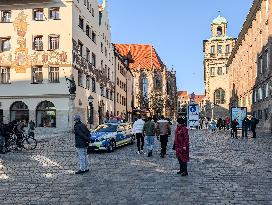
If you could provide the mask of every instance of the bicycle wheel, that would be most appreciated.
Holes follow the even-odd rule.
[[[34,150],[36,148],[37,144],[37,142],[35,138],[31,137],[27,137],[23,140],[22,144],[24,148],[24,149],[29,150]]]
[[[7,150],[12,151],[13,151],[17,150],[17,144],[16,139],[12,138],[10,138],[7,142],[8,145]]]

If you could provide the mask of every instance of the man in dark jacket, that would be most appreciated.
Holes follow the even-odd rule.
[[[253,116],[253,118],[251,120],[251,130],[253,134],[253,138],[256,138],[256,127],[259,122],[260,121]]]
[[[247,137],[249,136],[247,136],[248,132],[248,129],[250,124],[250,120],[246,117],[245,117],[242,122],[242,137],[248,138]]]
[[[81,169],[74,173],[77,174],[81,174],[89,171],[88,166],[88,160],[87,149],[89,145],[90,140],[89,137],[89,133],[90,133],[87,127],[82,123],[79,115],[75,115],[77,116],[74,116],[75,125],[74,126],[75,142],[75,146],[77,149],[79,157],[80,168]]]

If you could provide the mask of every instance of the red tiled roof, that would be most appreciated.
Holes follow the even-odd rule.
[[[146,69],[155,68],[159,69],[162,67],[163,63],[152,45],[140,44],[114,44],[114,45],[116,49],[123,57],[127,57],[129,53],[130,53],[134,62],[130,64],[130,68],[136,70],[138,70],[142,68]]]
[[[186,97],[184,96],[189,97],[188,94],[188,92],[186,91],[179,91],[178,90],[177,95],[181,97]]]

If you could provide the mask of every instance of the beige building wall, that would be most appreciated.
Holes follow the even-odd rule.
[[[227,36],[227,20],[223,17],[219,16],[215,19],[214,19],[211,25],[211,29],[212,37],[209,39],[204,41],[203,45],[204,57],[204,77],[205,85],[206,107],[207,117],[224,118],[229,115],[229,75],[227,67],[226,68],[227,61],[230,55],[231,51],[235,44],[235,39]],[[214,109],[213,116],[212,115],[211,109]],[[212,104],[215,104],[214,108],[212,108]]]
[[[58,0],[41,0],[20,6],[16,0],[7,5],[0,4],[0,11],[11,10],[11,23],[0,23],[1,38],[10,38],[11,46],[11,51],[0,52],[0,67],[8,67],[11,69],[10,74],[10,84],[0,84],[0,99],[1,105],[4,115],[4,122],[10,121],[10,106],[15,101],[32,102],[27,105],[29,109],[29,118],[36,121],[36,108],[39,102],[47,100],[53,103],[56,109],[56,126],[65,128],[71,127],[73,115],[77,113],[82,116],[83,122],[87,123],[90,118],[90,107],[88,99],[91,95],[94,98],[93,103],[93,113],[92,128],[102,122],[107,115],[114,112],[114,60],[113,49],[111,43],[110,29],[107,11],[106,1],[103,1],[103,5],[98,5],[97,0],[82,1]],[[42,66],[43,82],[40,84],[32,84],[32,66]],[[59,67],[59,83],[49,83],[48,70],[49,66]],[[59,49],[53,50],[48,50],[48,39],[51,34],[59,35]],[[40,34],[43,38],[43,51],[35,51],[32,49],[33,43],[33,37]],[[71,98],[69,94],[69,84],[64,77],[74,78],[77,87],[75,99]],[[33,9],[42,8],[44,13],[42,22],[33,20]],[[59,7],[60,19],[55,20],[49,19],[49,9]],[[86,36],[86,24],[96,35],[96,40],[92,41],[92,36]],[[19,46],[18,41],[19,38],[26,41],[24,46],[18,50]],[[82,51],[82,55],[78,53],[78,44],[79,40],[83,44]],[[79,28],[79,17],[84,19],[83,28]],[[92,52],[96,57],[96,66],[92,65]],[[92,91],[92,78],[94,78],[96,87],[95,92]],[[86,47],[90,52],[90,57],[88,60]]]
[[[0,101],[2,106],[0,107],[4,112],[4,123],[10,122],[10,108],[13,103],[17,101],[23,101],[28,107],[30,115],[28,119],[36,121],[36,109],[39,103],[43,101],[51,101],[55,106],[57,110],[56,123],[66,128],[68,119],[68,100],[69,98],[67,84],[64,77],[66,74],[71,72],[71,54],[72,44],[69,38],[72,32],[72,24],[67,23],[72,18],[71,13],[71,2],[49,2],[39,1],[35,4],[26,4],[22,6],[15,4],[19,1],[11,1],[11,4],[7,5],[0,4],[0,11],[10,10],[11,14],[11,19],[10,23],[6,23],[0,22],[0,38],[10,38],[10,51],[0,52],[0,67],[5,67],[10,68],[10,84],[0,84]],[[33,84],[32,79],[32,66],[42,66],[43,72],[43,84]],[[49,67],[59,67],[59,83],[49,83],[48,71]],[[60,48],[56,50],[49,50],[48,39],[51,34],[59,35]],[[42,35],[43,41],[43,50],[39,51],[33,50],[33,36]],[[60,20],[54,20],[49,18],[49,9],[55,7],[59,7],[60,11]],[[33,20],[33,9],[43,8],[44,13],[44,17],[42,21],[37,21]],[[18,41],[21,38],[25,41],[20,48]]]
[[[252,6],[240,33],[236,44],[228,62],[228,67],[230,71],[230,88],[231,104],[234,106],[240,106],[247,107],[248,111],[261,120],[259,125],[263,131],[268,131],[272,130],[272,66],[271,62],[272,50],[271,46],[272,24],[272,0],[255,0]]]

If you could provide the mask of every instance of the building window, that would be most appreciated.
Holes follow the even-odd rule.
[[[78,42],[78,51],[80,56],[83,56],[83,45],[79,40]]]
[[[90,9],[92,10],[92,15],[94,18],[94,8]]]
[[[222,27],[220,26],[218,27],[217,28],[217,36],[222,36]]]
[[[92,78],[92,92],[96,92],[96,83],[95,78]]]
[[[216,68],[212,67],[210,69],[210,76],[215,76],[215,69]]]
[[[59,67],[49,67],[49,82],[52,83],[59,83]]]
[[[33,50],[39,51],[43,50],[43,36],[35,36],[33,39]]]
[[[92,64],[95,68],[96,66],[96,56],[93,52],[92,54]]]
[[[108,66],[108,70],[107,75],[109,76],[107,76],[109,80],[110,78],[110,68]]]
[[[261,55],[258,59],[258,66],[257,64],[258,69],[258,73],[262,74],[263,72],[262,68],[263,69],[262,63],[263,63],[262,57]]]
[[[268,50],[266,50],[263,56],[262,61],[262,71],[265,73],[268,68]]]
[[[10,38],[0,38],[0,50],[1,48],[0,52],[10,51],[11,49],[11,47]]]
[[[258,89],[258,100],[262,100],[263,98],[263,91],[261,87]]]
[[[109,99],[109,91],[110,90],[106,89],[106,98]]]
[[[110,91],[110,100],[113,100],[113,93],[114,92]]]
[[[84,20],[80,15],[79,18],[79,25],[78,25],[82,30],[84,27]]]
[[[104,97],[105,96],[104,93],[104,87],[102,85],[100,88],[101,92],[101,96]]]
[[[59,49],[59,36],[57,35],[49,35],[49,50],[54,50]]]
[[[218,54],[222,54],[222,45],[218,45],[217,50],[218,50]]]
[[[218,75],[222,75],[223,74],[222,71],[222,67],[218,67],[217,73]]]
[[[59,20],[60,18],[60,13],[59,8],[50,8],[49,13],[49,18],[55,20]]]
[[[89,38],[90,36],[90,26],[88,25],[86,25],[86,34]]]
[[[90,62],[90,51],[87,47],[86,49],[86,58],[87,62]]]
[[[225,102],[225,91],[221,88],[217,89],[214,93],[214,104],[224,104]]]
[[[93,30],[92,32],[92,40],[95,44],[96,42],[96,34]]]
[[[44,14],[43,9],[39,8],[41,9],[34,9],[33,12],[33,19],[36,21],[43,21],[44,19]]]
[[[230,45],[226,45],[226,53],[229,54],[230,52]]]
[[[17,101],[13,103],[10,108],[10,120],[13,121],[15,120],[20,121],[24,121],[24,119],[27,123],[29,119],[29,111],[28,107],[24,102],[20,101]]]
[[[41,84],[43,81],[43,73],[42,66],[35,66],[37,67],[32,67],[32,83],[35,84]]]
[[[10,68],[4,67],[0,67],[0,73],[1,75],[0,84],[9,84],[10,82]]]
[[[88,89],[89,91],[90,87],[90,76],[86,76],[86,89]]]
[[[214,54],[215,52],[215,46],[211,46],[211,51],[210,49],[211,54]]]
[[[1,11],[1,22],[8,23],[12,22],[11,21],[11,11],[9,10],[4,10],[6,11]]]
[[[43,101],[37,106],[36,113],[36,123],[38,127],[56,127],[56,108],[52,102],[48,101]]]
[[[148,96],[148,81],[147,77],[144,76],[142,79],[142,94],[144,98],[147,98]]]
[[[82,71],[78,71],[78,86],[84,87],[83,86],[83,72]]]

